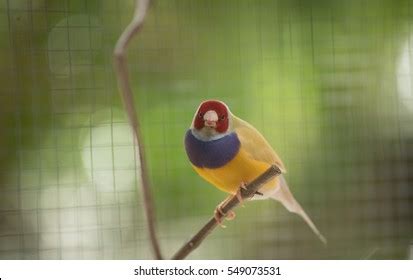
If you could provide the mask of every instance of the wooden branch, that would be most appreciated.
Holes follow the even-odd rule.
[[[209,234],[215,229],[218,224],[217,220],[213,216],[185,245],[171,258],[174,260],[178,260],[186,258],[192,251],[196,249]],[[247,185],[246,185],[245,189],[241,189],[241,197],[244,199],[249,199],[253,197],[260,187],[274,177],[281,174],[281,170],[276,166],[274,165],[269,168],[262,174],[253,181]],[[237,196],[230,196],[222,202],[221,206],[222,214],[221,221],[232,209],[236,207],[239,203]]]
[[[140,125],[134,104],[133,92],[130,85],[127,65],[126,54],[127,47],[131,40],[142,28],[150,2],[150,0],[137,0],[135,6],[135,12],[132,20],[122,33],[118,40],[114,50],[114,64],[121,96],[124,108],[127,114],[128,120],[132,130],[134,142],[138,149],[137,151],[135,148],[136,158],[139,158],[140,166],[140,174],[143,197],[143,203],[146,216],[151,244],[156,259],[162,259],[160,248],[157,237],[155,227],[155,218],[149,180],[146,163],[144,149],[140,129]]]

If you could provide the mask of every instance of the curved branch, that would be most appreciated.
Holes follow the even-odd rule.
[[[196,249],[209,234],[215,229],[218,224],[217,220],[213,217],[184,245],[171,259],[177,260],[186,258],[192,251]],[[252,198],[262,185],[274,177],[281,174],[281,170],[277,166],[273,165],[253,181],[245,186],[245,189],[241,188],[241,198],[246,199]],[[220,204],[223,216],[222,215],[221,219],[225,217],[232,209],[236,207],[239,203],[237,196],[230,196]]]
[[[126,54],[127,47],[132,38],[140,31],[143,25],[147,11],[149,6],[150,0],[137,0],[135,6],[135,12],[132,20],[122,33],[118,40],[114,50],[114,64],[124,108],[126,111],[129,123],[132,129],[133,137],[135,144],[138,148],[138,150],[135,149],[136,157],[139,158],[140,165],[141,183],[143,195],[143,201],[152,248],[156,259],[162,259],[160,248],[157,237],[155,227],[155,222],[152,198],[150,190],[149,176],[148,175],[143,144],[140,129],[140,125],[134,104],[133,93],[130,85],[129,76],[127,65]]]

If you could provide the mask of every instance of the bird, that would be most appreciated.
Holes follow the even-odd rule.
[[[252,200],[267,199],[273,199],[279,201],[287,210],[300,216],[323,243],[327,243],[326,238],[322,235],[313,222],[292,194],[284,176],[286,169],[280,158],[261,133],[250,124],[234,115],[223,101],[213,99],[202,101],[195,113],[190,128],[185,132],[184,145],[188,159],[198,175],[221,191],[237,196],[241,202],[240,188],[245,188],[246,184],[252,181],[274,164],[281,170],[281,174],[264,184],[254,196]],[[219,205],[214,213],[219,224],[219,214],[222,210]]]

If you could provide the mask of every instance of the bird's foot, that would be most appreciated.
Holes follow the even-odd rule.
[[[230,220],[228,221],[235,219],[236,215],[234,211],[229,211],[227,214],[226,218],[225,216],[226,220]]]
[[[241,194],[242,189],[245,190],[246,190],[246,186],[247,184],[243,182],[241,182],[240,188],[237,190],[236,195],[237,198],[242,207],[244,207],[244,200],[242,196],[242,192]]]
[[[222,228],[226,228],[226,227],[223,223],[223,218],[225,218],[227,220],[233,220],[236,216],[235,212],[233,211],[229,211],[225,214],[222,208],[223,204],[222,202],[215,210],[214,213],[214,217],[218,225],[219,224]]]
[[[224,213],[222,212],[221,205],[220,205],[215,209],[214,213],[214,217],[218,225],[219,225],[223,228],[227,227],[223,224],[222,219],[224,217]]]

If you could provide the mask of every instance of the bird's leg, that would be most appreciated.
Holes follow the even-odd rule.
[[[225,227],[222,223],[222,218],[224,217],[228,220],[233,220],[236,216],[235,212],[231,211],[227,211],[226,216],[222,209],[223,205],[225,205],[231,197],[230,197],[218,205],[214,212],[214,217],[217,222],[221,227],[225,228]],[[242,196],[242,189],[245,190],[247,185],[245,182],[241,182],[240,187],[235,194],[238,200],[242,207],[244,207],[244,205],[243,204],[244,200]],[[255,193],[263,195],[262,194],[258,192]]]
[[[241,182],[240,188],[237,190],[236,195],[237,198],[241,205],[242,206],[244,207],[244,203],[243,205],[244,199],[242,197],[241,189],[246,190],[246,185],[248,185],[244,182]]]
[[[229,211],[225,216],[225,214],[222,209],[223,205],[224,205],[232,198],[227,198],[227,199],[220,203],[217,207],[214,212],[214,215],[215,219],[220,226],[224,228],[226,227],[222,222],[222,218],[224,217],[228,220],[233,220],[235,217],[236,216],[234,212],[233,211]]]
[[[219,225],[223,228],[227,227],[222,223],[222,218],[224,215],[221,208],[221,204],[215,209],[214,213],[214,217],[218,225]]]

